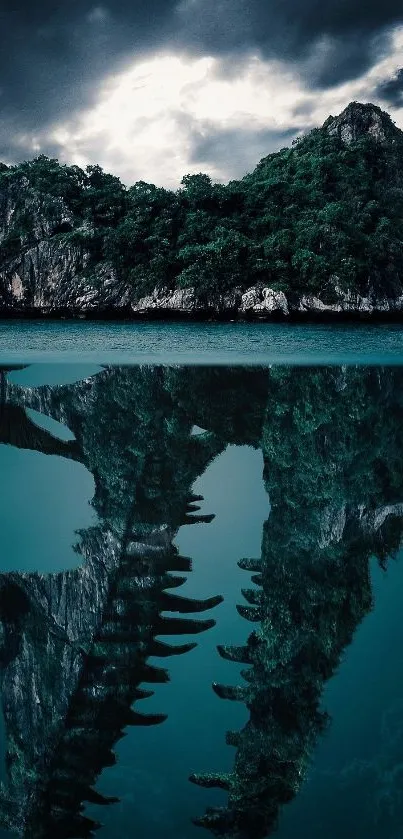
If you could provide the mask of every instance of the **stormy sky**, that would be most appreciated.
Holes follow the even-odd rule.
[[[371,101],[388,110],[403,129],[403,5],[401,0],[198,0],[120,0],[98,4],[84,0],[37,0],[3,0],[0,10],[0,160],[11,163],[44,153],[81,166],[97,162],[129,184],[140,179],[175,188],[185,173],[204,171],[220,182],[243,175],[265,154],[289,144],[295,136],[321,123],[330,113],[337,114],[352,100]]]

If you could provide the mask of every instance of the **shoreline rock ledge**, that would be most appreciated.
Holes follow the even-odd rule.
[[[356,294],[351,291],[344,292],[337,286],[333,288],[332,303],[324,302],[320,297],[313,295],[306,295],[290,301],[284,292],[264,286],[253,286],[245,291],[237,288],[212,300],[202,302],[197,296],[194,287],[172,291],[155,289],[152,294],[144,297],[131,305],[131,310],[134,315],[148,316],[158,313],[175,316],[188,316],[209,313],[218,319],[231,315],[241,319],[302,319],[306,317],[332,317],[339,318],[344,316],[371,317],[397,316],[403,312],[403,294],[392,299],[378,297],[373,291],[369,290],[365,296]]]
[[[71,289],[67,292],[54,285],[52,294],[45,294],[38,288],[36,294],[30,296],[20,278],[14,278],[9,288],[9,298],[6,304],[0,300],[0,318],[8,319],[27,318],[69,318],[119,320],[193,320],[286,321],[325,320],[333,321],[350,320],[403,321],[403,293],[391,298],[379,296],[370,288],[364,296],[349,290],[343,291],[336,285],[322,295],[307,294],[297,297],[264,285],[256,285],[244,290],[238,287],[226,293],[209,298],[201,298],[192,287],[180,289],[155,288],[152,293],[137,300],[130,299],[112,279],[104,286],[109,293],[103,294],[93,288],[87,290],[82,286],[73,293]]]
[[[235,313],[240,316],[246,315],[270,315],[275,314],[286,317],[290,314],[287,299],[284,293],[267,287],[252,287],[243,292],[240,288],[236,288],[227,293],[210,300],[203,300],[198,297],[194,288],[178,289],[173,291],[155,289],[151,295],[141,298],[138,302],[131,305],[132,313],[147,315],[156,311],[161,311],[182,314],[202,313],[206,311],[210,311],[218,316],[228,313]]]

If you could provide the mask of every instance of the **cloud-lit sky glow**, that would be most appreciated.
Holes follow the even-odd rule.
[[[0,64],[0,158],[11,163],[43,152],[80,165],[97,162],[129,184],[140,179],[176,188],[185,173],[204,171],[221,181],[242,176],[263,156],[290,143],[293,138],[341,111],[351,100],[371,101],[389,110],[398,125],[403,126],[403,7],[391,0],[385,0],[381,7],[355,0],[354,4],[337,0],[307,0],[299,6],[297,0],[278,3],[259,0],[182,0],[178,3],[153,1],[130,5],[121,0],[110,8],[106,5],[87,5],[79,0],[56,6],[49,0],[32,9],[20,1],[17,8],[0,11],[0,23],[5,49],[14,47],[8,64],[3,57]]]

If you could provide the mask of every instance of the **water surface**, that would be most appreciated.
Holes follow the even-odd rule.
[[[403,330],[400,324],[302,324],[244,323],[113,322],[2,320],[0,324],[0,361],[68,361],[99,363],[143,362],[193,364],[207,363],[224,364],[290,363],[294,364],[359,363],[403,363]]]

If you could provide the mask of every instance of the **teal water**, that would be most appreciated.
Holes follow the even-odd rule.
[[[349,648],[337,674],[329,683],[324,693],[323,702],[332,717],[332,725],[320,744],[300,794],[283,813],[278,834],[281,839],[290,839],[297,834],[303,839],[320,839],[332,827],[333,835],[353,839],[358,836],[374,839],[400,836],[403,810],[402,772],[403,696],[403,658],[401,608],[403,593],[403,555],[401,552],[386,574],[374,563],[372,567],[372,576],[375,608],[358,630],[353,645]]]
[[[380,325],[361,323],[346,325],[211,323],[138,322],[134,323],[70,321],[0,321],[0,362],[42,361],[46,360],[106,363],[142,362],[195,364],[202,363],[294,363],[403,363],[403,328],[399,325]]]
[[[75,530],[95,524],[96,518],[89,504],[94,492],[94,483],[92,477],[82,465],[60,457],[47,457],[38,452],[20,450],[10,446],[0,446],[0,470],[3,477],[0,494],[0,528],[2,536],[0,572],[17,570],[31,572],[39,570],[44,573],[67,569],[79,565],[79,558],[73,549]],[[25,511],[21,523],[21,510]]]
[[[104,366],[100,360],[31,363],[28,355],[23,369],[1,371],[0,428],[1,557],[0,561],[0,837],[46,838],[138,836],[148,839],[188,839],[206,834],[244,839],[295,839],[402,839],[403,807],[403,552],[403,365],[313,365],[140,365]]]

